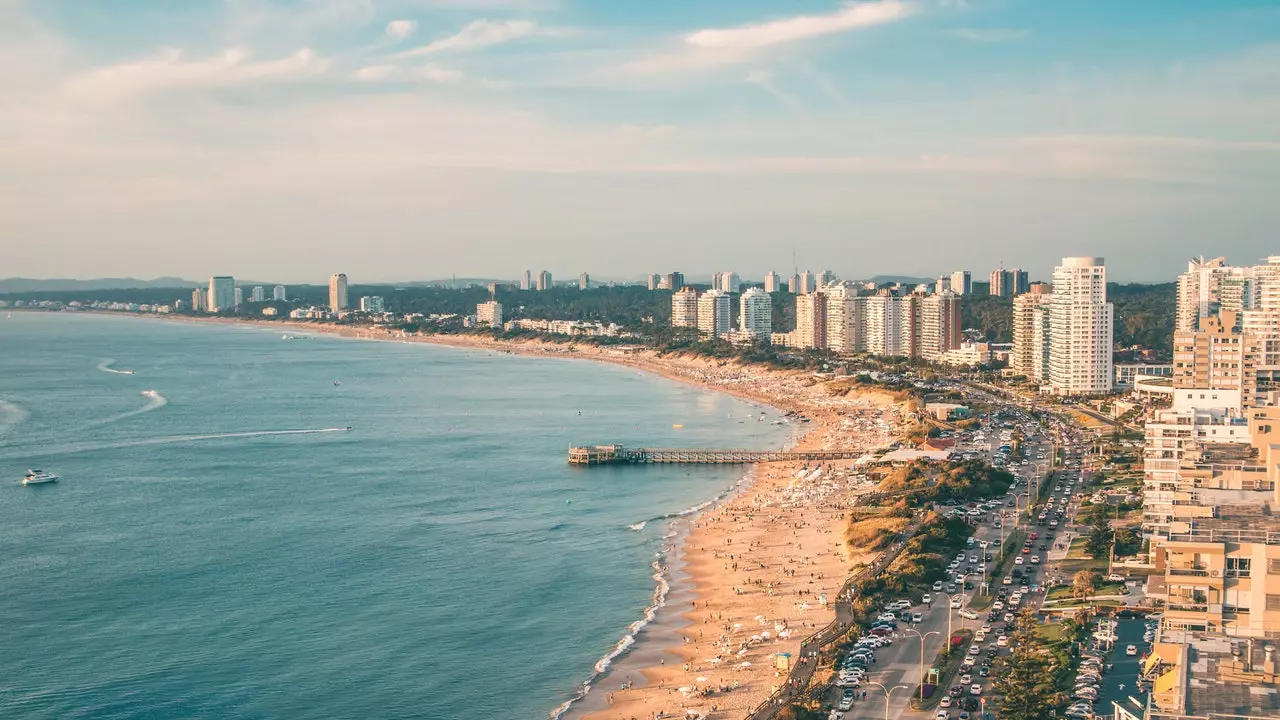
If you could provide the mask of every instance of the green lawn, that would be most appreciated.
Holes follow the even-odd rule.
[[[1126,586],[1122,583],[1103,583],[1096,587],[1093,596],[1121,595],[1125,594]],[[1046,600],[1062,600],[1071,598],[1074,594],[1074,588],[1070,585],[1065,585],[1051,588],[1046,595]]]
[[[1049,623],[1051,624],[1041,625],[1036,628],[1036,635],[1045,642],[1052,643],[1060,642],[1065,636],[1065,629],[1061,623]]]

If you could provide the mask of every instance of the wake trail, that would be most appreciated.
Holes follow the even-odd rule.
[[[153,390],[146,390],[139,393],[143,396],[148,398],[148,402],[144,407],[85,424],[80,428],[88,428],[116,422],[138,415],[156,410],[168,405],[168,399],[157,391]]]
[[[312,435],[348,431],[345,427],[333,428],[284,430],[256,431],[171,436],[114,442],[74,444],[58,447],[36,449],[32,451],[0,455],[0,459],[8,459],[55,456],[84,452],[104,450],[231,439],[279,436]]]
[[[97,369],[106,372],[115,374],[130,375],[134,374],[134,370],[112,368],[111,366],[116,360],[112,358],[107,358],[97,365]]]

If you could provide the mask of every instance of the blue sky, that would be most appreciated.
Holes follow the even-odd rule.
[[[0,141],[0,218],[7,240],[0,276],[233,275],[317,283],[339,269],[361,282],[465,276],[514,277],[525,268],[620,277],[679,268],[692,275],[732,269],[749,277],[798,265],[854,278],[882,274],[932,275],[963,266],[981,275],[1001,261],[1043,277],[1061,255],[1104,255],[1115,280],[1161,280],[1176,274],[1191,254],[1221,255],[1241,264],[1277,252],[1280,178],[1280,4],[1269,2],[973,0],[738,0],[734,2],[576,0],[0,0]]]

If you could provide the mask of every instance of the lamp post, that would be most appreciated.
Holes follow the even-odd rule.
[[[889,720],[889,706],[892,694],[892,693],[898,689],[910,689],[903,685],[896,685],[891,688],[887,688],[883,685],[877,682],[869,681],[867,685],[873,685],[879,688],[885,696],[885,720]]]
[[[918,630],[906,629],[902,632],[916,634],[920,640],[920,661],[919,665],[920,679],[920,700],[924,701],[923,688],[925,682],[924,669],[924,649],[925,639],[930,635],[940,635],[939,631],[932,631],[922,634]]]

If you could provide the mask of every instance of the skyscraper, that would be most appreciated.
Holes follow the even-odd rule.
[[[957,295],[966,295],[972,293],[971,273],[967,270],[961,270],[952,272],[950,280],[950,290]]]
[[[719,283],[715,287],[725,293],[737,293],[740,285],[740,280],[738,275],[730,270],[719,274]]]
[[[653,291],[659,289],[662,281],[661,275],[654,273],[648,275],[648,290]]]
[[[951,291],[951,277],[948,275],[940,275],[935,282],[935,293],[940,294]]]
[[[753,287],[746,290],[740,297],[739,318],[739,330],[745,333],[749,333],[758,338],[768,339],[772,331],[772,299],[769,293],[757,287]]]
[[[821,293],[811,292],[796,295],[796,327],[795,331],[797,346],[804,348],[827,349],[826,327],[827,323],[827,296]]]
[[[799,291],[792,290],[798,294],[811,293],[818,291],[818,276],[807,270],[799,274]]]
[[[1224,256],[1206,260],[1202,257],[1190,260],[1187,271],[1178,276],[1175,330],[1186,331],[1198,329],[1202,320],[1215,314],[1221,309],[1237,311],[1251,310],[1261,302],[1259,277],[1265,281],[1268,274],[1267,265],[1239,267],[1226,265]]]
[[[989,279],[989,295],[994,296],[1007,298],[1013,296],[1013,273],[1001,266],[991,272]]]
[[[348,293],[348,281],[347,276],[343,273],[336,273],[330,276],[329,283],[329,305],[332,312],[339,313],[349,308]]]
[[[1201,319],[1199,329],[1174,331],[1174,350],[1173,387],[1177,389],[1190,389],[1223,391],[1221,401],[1230,393],[1233,400],[1228,404],[1237,410],[1258,405],[1258,375],[1262,359],[1262,340],[1252,332],[1241,328],[1235,310],[1222,310],[1217,314]]]
[[[243,288],[238,286],[234,288],[233,297],[233,307],[237,309],[243,304]]]
[[[532,289],[533,285],[531,271],[526,269],[523,274],[520,284],[520,289],[527,291]]]
[[[263,286],[253,286],[251,293],[251,301],[255,303],[260,303],[265,301],[265,290]]]
[[[827,348],[839,352],[855,352],[859,349],[857,345],[858,329],[857,322],[859,318],[855,308],[858,302],[856,289],[843,285],[838,284],[823,288],[822,293],[825,297],[826,307],[826,321],[825,336]]]
[[[195,288],[192,293],[191,305],[193,312],[208,312],[208,290],[205,288]]]
[[[227,276],[215,276],[210,279],[208,295],[206,299],[206,308],[211,312],[218,312],[235,309],[235,282],[233,277]]]
[[[696,289],[688,287],[673,293],[672,302],[671,325],[675,327],[698,327],[698,295]]]
[[[776,272],[770,271],[764,276],[764,291],[767,293],[773,293],[781,290],[781,278]]]
[[[582,272],[579,277],[578,284],[579,290],[588,290],[590,286],[590,278],[588,272]]]
[[[697,303],[697,313],[698,327],[700,332],[711,337],[720,337],[730,332],[730,297],[728,293],[713,288],[699,297]]]
[[[549,290],[552,286],[553,282],[551,272],[544,270],[537,275],[536,288],[539,291],[544,291]]]
[[[273,301],[286,302],[287,300],[287,291],[285,285],[276,285],[273,289]]]
[[[1028,292],[1030,288],[1029,276],[1028,271],[1016,268],[1011,271],[1013,278],[1013,295],[1019,295]]]
[[[801,276],[797,273],[789,277],[787,286],[788,292],[794,294],[799,294],[801,289]]]
[[[1030,287],[1029,291],[1015,298],[1013,302],[1012,317],[1012,332],[1013,346],[1010,357],[1010,368],[1032,379],[1042,380],[1045,376],[1045,348],[1043,344],[1045,336],[1042,325],[1046,316],[1043,311],[1052,298],[1052,286],[1044,283],[1038,283]]]
[[[959,348],[961,341],[961,299],[949,290],[920,299],[920,349],[919,356],[928,360],[937,360],[945,353]]]
[[[1113,332],[1114,308],[1106,299],[1106,273],[1103,257],[1067,257],[1055,268],[1053,276],[1053,293],[1050,307],[1049,384],[1055,395],[1092,395],[1110,392],[1113,381]]]
[[[670,289],[673,293],[679,291],[684,288],[684,276],[679,271],[666,274],[666,281],[667,289]]]
[[[886,288],[865,299],[866,309],[866,351],[874,355],[899,356],[903,355],[902,342],[902,299],[895,296]]]

